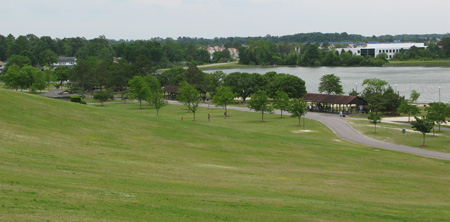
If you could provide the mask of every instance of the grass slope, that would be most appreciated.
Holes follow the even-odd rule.
[[[281,119],[276,115],[265,115],[266,122],[259,122],[261,114],[233,111],[228,112],[232,116],[224,120],[221,109],[201,109],[197,115],[197,121],[192,121],[192,114],[186,112],[181,105],[162,108],[159,119],[153,109],[137,109],[138,104],[108,103],[104,106],[88,106],[49,99],[32,95],[0,89],[0,220],[15,221],[51,220],[64,221],[132,221],[136,220],[159,221],[418,221],[444,221],[450,219],[450,162],[355,145],[340,140],[326,127],[314,121],[305,122],[311,133],[297,133],[296,119]],[[207,122],[207,113],[211,113],[211,122]]]

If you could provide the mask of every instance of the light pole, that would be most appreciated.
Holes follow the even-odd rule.
[[[441,96],[440,92],[441,90],[441,86],[438,86],[439,92],[439,102],[441,102]]]
[[[395,84],[395,92],[397,92],[397,84]]]
[[[357,87],[358,83],[355,83],[356,91],[357,94]]]

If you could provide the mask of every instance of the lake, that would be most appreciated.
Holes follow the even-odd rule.
[[[365,79],[372,78],[378,78],[386,81],[402,95],[409,100],[410,92],[414,89],[421,94],[418,101],[422,103],[435,102],[439,100],[439,86],[441,101],[446,103],[450,103],[450,68],[442,67],[319,67],[315,68],[311,67],[276,67],[264,68],[250,67],[248,68],[225,69],[221,70],[227,74],[234,72],[239,72],[258,73],[263,74],[272,71],[279,73],[285,73],[297,76],[304,80],[306,84],[307,91],[311,93],[318,93],[318,88],[321,76],[327,74],[334,74],[340,77],[345,94],[356,88],[359,93],[365,88],[361,84]],[[206,72],[213,72],[218,70],[209,70]]]

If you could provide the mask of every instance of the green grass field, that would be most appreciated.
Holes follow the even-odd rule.
[[[446,221],[450,216],[450,162],[357,145],[340,140],[325,126],[311,120],[305,121],[309,133],[300,133],[296,118],[280,119],[278,115],[265,115],[266,122],[260,122],[260,114],[230,110],[228,119],[223,119],[223,109],[200,109],[195,122],[182,106],[169,106],[162,109],[158,118],[152,108],[138,109],[138,104],[105,103],[104,107],[97,105],[84,105],[44,98],[40,96],[0,89],[0,220],[7,221],[256,221]],[[207,121],[207,113],[211,113],[211,122]]]

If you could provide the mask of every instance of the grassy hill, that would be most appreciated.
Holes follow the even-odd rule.
[[[0,88],[0,220],[15,221],[31,220],[84,221],[319,221],[442,221],[450,219],[450,161],[437,160],[356,145],[340,140],[326,127],[309,119],[306,123],[310,133],[298,133],[297,119],[281,118],[276,115],[266,115],[267,122],[259,122],[261,114],[233,111],[229,111],[230,117],[225,120],[221,109],[201,109],[197,115],[197,121],[179,105],[162,108],[159,119],[151,108],[138,109],[138,104],[109,103],[104,106],[75,104],[7,90]],[[207,113],[211,113],[211,122],[207,122]]]

